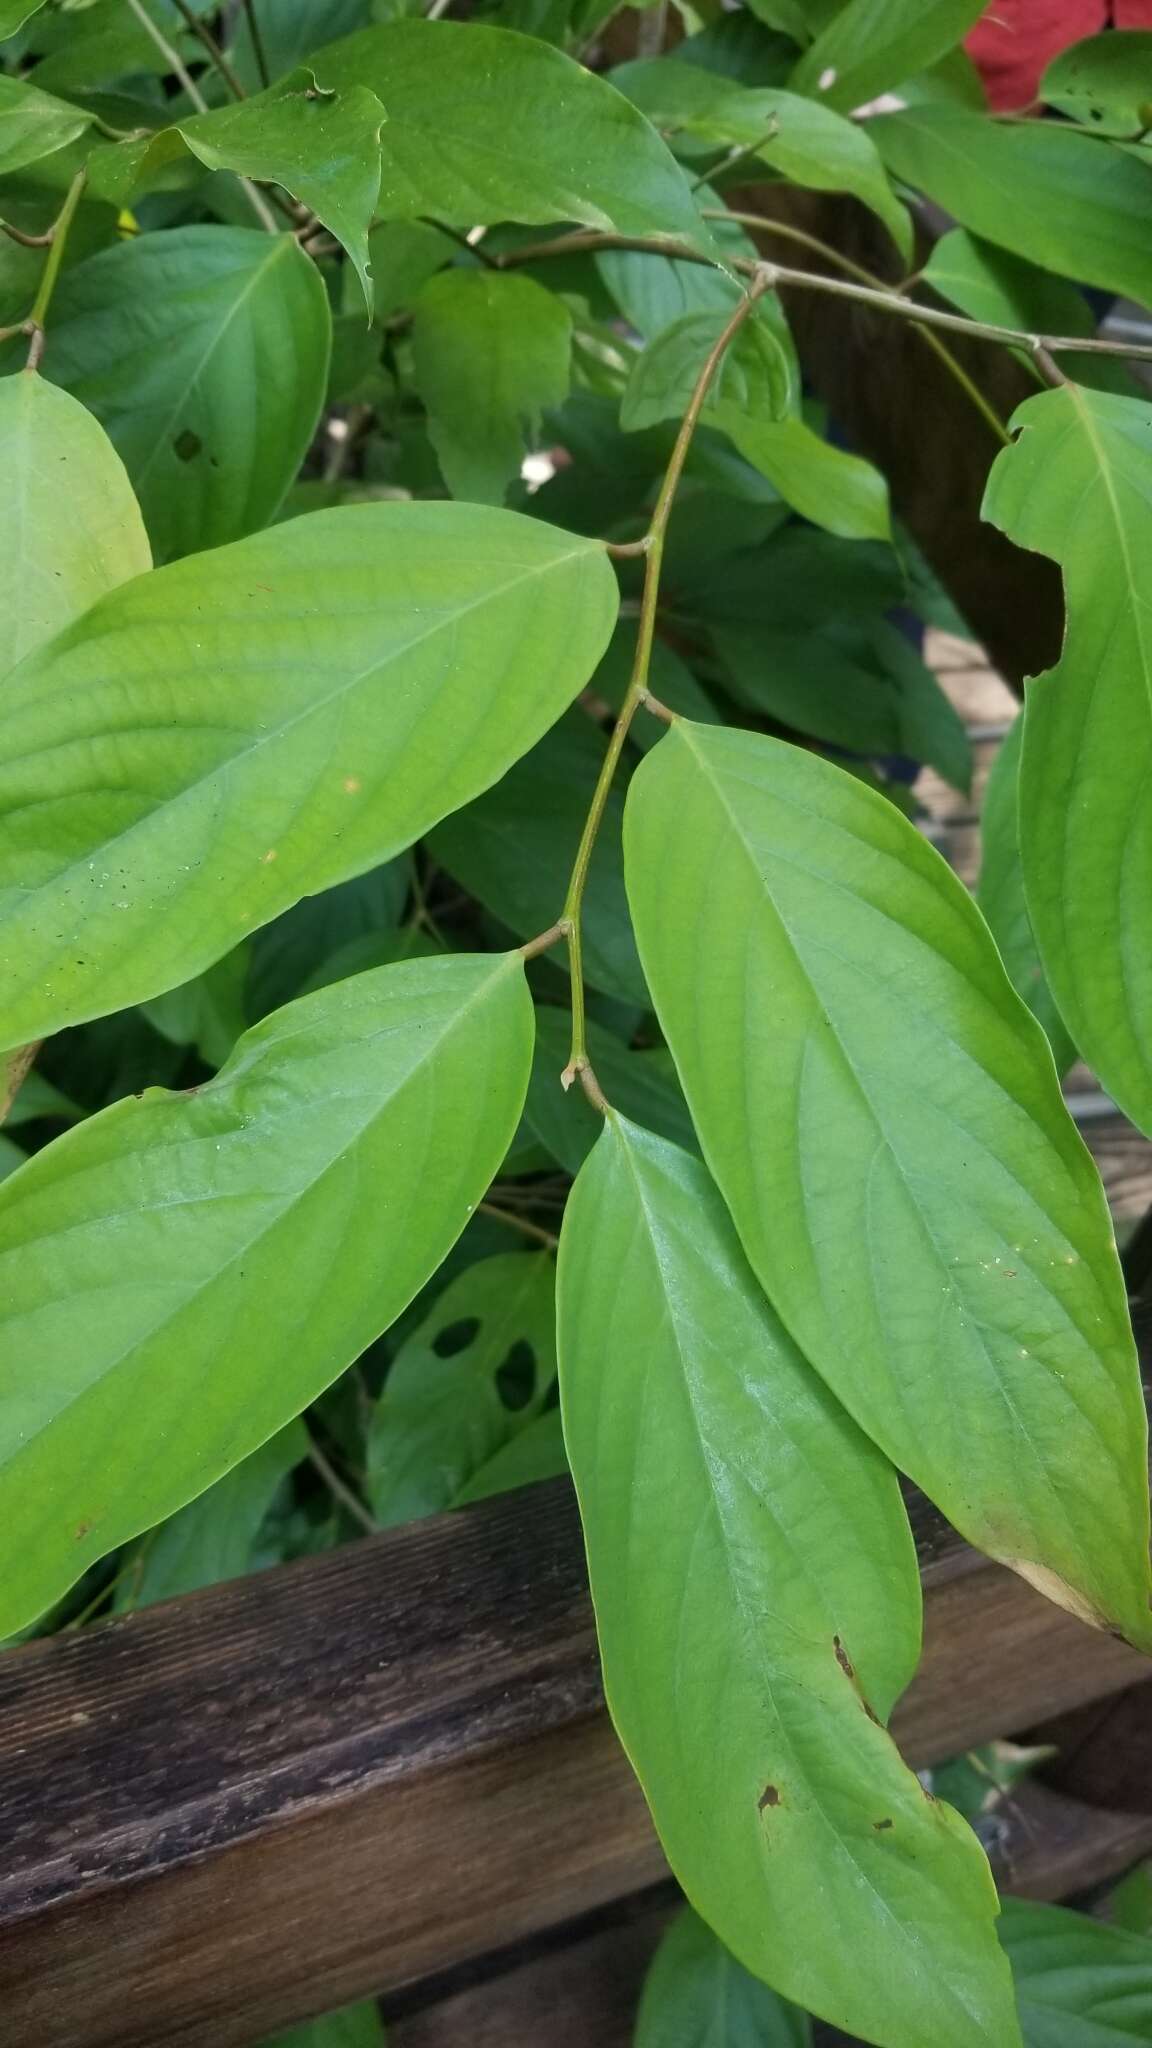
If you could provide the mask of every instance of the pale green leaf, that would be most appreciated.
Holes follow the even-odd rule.
[[[460,1490],[455,1505],[460,1506],[566,1474],[568,1468],[559,1409],[555,1407],[530,1423],[490,1458]]]
[[[890,170],[946,209],[960,225],[1046,269],[1152,304],[1152,247],[1146,230],[1152,201],[1152,170],[1062,123],[999,122],[958,107],[931,104],[871,120],[867,126]]]
[[[141,504],[155,553],[161,561],[238,538],[271,520],[294,477],[314,431],[326,388],[331,325],[323,281],[292,237],[212,225],[146,235],[96,256],[64,277],[53,300],[51,345],[44,358],[45,373],[80,399],[100,419],[122,459]]]
[[[555,294],[529,278],[485,269],[452,268],[431,279],[415,299],[413,334],[415,383],[429,415],[429,434],[449,489],[455,497],[501,504],[508,484],[518,475],[528,439],[535,437],[543,409],[562,404],[569,389],[572,331],[571,313]]]
[[[305,1426],[294,1420],[227,1472],[195,1500],[141,1538],[125,1558],[113,1601],[114,1612],[125,1612],[245,1575],[252,1567],[252,1553],[262,1522],[283,1480],[308,1454],[309,1440]]]
[[[601,1133],[602,1119],[577,1085],[565,1090],[559,1079],[570,1058],[571,1016],[569,1011],[543,1006],[537,1008],[535,1053],[525,1110],[526,1122],[559,1164],[574,1175]],[[697,1149],[693,1128],[671,1058],[665,1047],[632,1051],[611,1032],[591,1020],[586,1025],[587,1052],[601,1087],[614,1106],[647,1128],[689,1149]]]
[[[120,459],[90,411],[33,372],[22,372],[0,379],[0,624],[0,676],[72,621],[109,590],[152,567],[149,547],[137,503]]]
[[[788,83],[799,92],[818,96],[823,103],[848,113],[938,62],[960,43],[986,7],[986,0],[848,0],[801,57]]]
[[[1029,686],[1019,787],[1019,824],[1028,910],[1053,997],[1078,1048],[1122,1108],[1143,1128],[1152,1131],[1152,818],[1147,799],[1152,762],[1152,432],[1146,401],[1095,393],[1070,384],[1028,400],[1013,419],[1019,438],[993,465],[983,512],[1020,545],[1053,557],[1063,568],[1068,622],[1059,664]]]
[[[9,1538],[0,1627],[7,1634],[46,1609],[96,1558],[191,1501],[298,1413],[401,1313],[458,1237],[504,1155],[520,1114],[531,1056],[532,1012],[518,956],[454,956],[379,970],[304,998],[253,1028],[216,1080],[177,1096],[152,1089],[99,1113],[37,1154],[0,1189],[0,1515]]]
[[[387,2036],[375,2000],[369,2000],[351,2005],[266,2039],[260,2044],[260,2048],[386,2048]]]
[[[1010,1989],[992,1929],[996,1895],[976,1840],[949,1809],[928,1799],[878,1722],[910,1675],[918,1650],[919,1594],[913,1549],[894,1473],[796,1351],[755,1283],[718,1195],[700,1164],[613,1113],[570,1198],[561,1240],[558,1305],[563,1426],[582,1512],[609,1710],[647,1796],[669,1862],[692,1903],[747,1968],[799,2004],[888,2048],[919,2040],[967,2048],[975,2037],[1014,2042]]]
[[[625,814],[626,874],[642,959],[703,1147],[758,1275],[795,1340],[868,1432],[973,1542],[1078,1613],[1149,1644],[1146,1428],[1137,1364],[1106,1203],[1095,1168],[1064,1106],[1045,1038],[1014,990],[969,893],[925,839],[889,803],[823,759],[764,736],[678,722],[636,771]]]
[[[13,1044],[156,995],[197,973],[301,897],[373,868],[494,781],[542,734],[591,674],[616,619],[617,585],[603,546],[512,513],[455,504],[357,505],[309,515],[210,554],[171,565],[114,593],[7,679],[7,757],[0,771],[0,812],[7,834],[0,862],[0,1042]]]
[[[888,540],[892,534],[886,479],[870,462],[833,445],[798,416],[776,420],[741,412],[725,401],[709,408],[708,419],[727,433],[741,454],[767,477],[783,499],[811,523],[842,538],[854,540]]]
[[[1152,31],[1117,32],[1113,30],[1085,39],[1060,52],[1046,68],[1040,83],[1039,99],[1086,126],[1095,134],[1134,140],[1152,124]]]
[[[749,1973],[690,1907],[681,1908],[660,1942],[645,1980],[632,2048],[811,2048],[811,2027],[807,2016]]]
[[[911,256],[912,238],[908,213],[895,195],[869,132],[830,109],[797,94],[774,88],[748,89],[694,65],[658,59],[627,64],[613,73],[613,80],[664,133],[670,130],[726,148],[746,149],[791,182],[818,190],[851,192],[884,223],[903,255]]]
[[[1049,1040],[1058,1071],[1064,1073],[1076,1059],[1076,1050],[1048,986],[1038,953],[1027,906],[1020,852],[1017,789],[1024,721],[1021,713],[999,748],[985,787],[981,819],[981,860],[977,899],[1014,986],[1041,1024]]]
[[[75,140],[91,125],[92,115],[83,109],[56,98],[33,85],[0,73],[0,176],[8,177],[25,166],[51,155]],[[13,32],[0,22],[0,35]]]
[[[627,432],[639,431],[669,419],[680,419],[686,412],[706,360],[729,320],[732,304],[688,313],[661,330],[637,358],[621,401],[621,424]],[[779,421],[785,417],[794,398],[791,359],[779,342],[770,318],[760,319],[758,308],[736,333],[709,388],[704,414],[712,424],[735,435],[729,421]]]
[[[567,221],[633,234],[676,233],[707,245],[707,233],[693,202],[690,184],[653,128],[613,87],[546,43],[502,28],[447,21],[404,20],[364,30],[319,50],[310,63],[325,88],[362,84],[376,92],[386,108],[378,214],[385,218],[435,217],[459,228],[507,221],[534,224]]]
[[[369,1430],[366,1488],[374,1513],[384,1527],[457,1505],[466,1489],[488,1463],[539,1415],[556,1378],[554,1268],[549,1252],[510,1253],[472,1263],[445,1288],[417,1330],[406,1340],[392,1363]]]
[[[1001,1936],[1014,1974],[1025,2048],[1143,2048],[1152,2041],[1152,1942],[1094,1919],[1053,1906],[1006,1898],[1002,1904]]]

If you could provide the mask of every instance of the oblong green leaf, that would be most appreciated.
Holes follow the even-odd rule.
[[[140,512],[120,459],[90,411],[31,371],[0,379],[0,455],[5,488],[0,499],[0,675],[71,622],[108,591],[151,567],[151,555]]]
[[[898,87],[945,56],[960,43],[984,9],[985,0],[849,0],[849,4],[837,10],[801,57],[789,81],[797,91],[818,97],[823,103],[848,113],[890,88]]]
[[[1065,1109],[1044,1035],[1014,991],[979,913],[944,861],[894,807],[826,761],[767,737],[678,722],[636,771],[625,812],[626,875],[643,963],[704,1149],[758,1275],[797,1342],[865,1429],[971,1540],[1074,1611],[1149,1644],[1146,1428],[1137,1364],[1106,1204],[1095,1167]]]
[[[765,475],[789,505],[814,525],[843,538],[855,540],[887,540],[891,535],[888,489],[884,475],[869,462],[828,442],[799,417],[775,420],[737,411],[725,401],[710,410],[711,423],[723,428],[743,456]]]
[[[493,781],[542,734],[593,671],[616,618],[616,582],[603,546],[518,515],[469,505],[364,504],[306,516],[229,547],[164,568],[112,595],[12,674],[5,687],[9,731],[0,787],[6,841],[0,857],[0,1042],[12,1044],[158,994],[207,967],[239,939],[305,895],[374,867]]]
[[[718,340],[733,310],[733,303],[687,313],[662,329],[636,359],[621,401],[620,422],[625,431],[639,431],[670,418],[679,420],[687,409],[707,357]],[[706,396],[705,415],[724,429],[728,413],[758,415],[770,422],[784,418],[792,401],[792,362],[776,334],[772,320],[756,312],[746,321],[729,346]]]
[[[1001,1937],[1013,1969],[1026,2048],[1145,2048],[1152,2040],[1152,1942],[1128,1931],[1058,1907],[1014,1899],[1003,1900]]]
[[[1024,720],[1021,712],[999,748],[985,786],[981,817],[981,856],[977,900],[1015,988],[1041,1024],[1049,1041],[1058,1071],[1064,1073],[1076,1059],[1076,1049],[1061,1016],[1043,972],[1027,907],[1019,841],[1017,788]]]
[[[457,1238],[504,1155],[521,1112],[531,1058],[532,1010],[519,956],[453,956],[378,970],[335,985],[276,1012],[246,1035],[217,1079],[179,1096],[152,1089],[98,1114],[40,1152],[0,1188],[0,1507],[9,1560],[0,1594],[0,1633],[11,1633],[44,1610],[93,1560],[194,1498],[299,1412],[400,1314]]]
[[[81,135],[91,124],[93,116],[84,110],[41,90],[33,84],[0,73],[0,176],[7,176],[60,150]]]
[[[1152,769],[1152,638],[1146,621],[1152,594],[1152,438],[1146,401],[1089,391],[1069,384],[1025,402],[1013,418],[1019,439],[998,457],[989,479],[983,513],[1019,544],[1057,559],[1063,569],[1067,620],[1060,662],[1029,685],[1019,783],[1019,825],[1028,912],[1054,998],[1079,1049],[1118,1103],[1143,1129],[1152,1131],[1152,815],[1146,798]]]
[[[1010,1984],[994,1938],[995,1891],[975,1839],[952,1811],[928,1799],[878,1722],[910,1674],[918,1649],[919,1592],[914,1555],[893,1472],[798,1354],[756,1285],[716,1191],[698,1163],[613,1113],[576,1182],[564,1220],[557,1289],[564,1431],[583,1518],[609,1710],[647,1796],[668,1858],[689,1899],[745,1966],[795,2002],[886,2047],[1015,2040]]]
[[[413,304],[414,379],[429,416],[429,434],[445,479],[455,497],[501,504],[508,484],[518,475],[525,448],[525,426],[534,432],[544,409],[562,404],[569,390],[573,318],[562,300],[530,278],[480,269],[450,268],[426,283]]]
[[[51,348],[45,353],[44,373],[78,397],[104,425],[137,492],[158,561],[231,541],[266,524],[276,512],[309,445],[324,398],[332,326],[320,274],[292,237],[213,225],[142,236],[97,255],[64,276],[53,301]]]
[[[687,1906],[678,1913],[660,1941],[643,1987],[633,2048],[810,2048],[811,2030],[809,2018],[744,1969],[693,1910]]]
[[[446,21],[404,20],[370,28],[326,46],[309,60],[321,87],[362,84],[376,91],[386,108],[378,218],[432,217],[459,227],[510,220],[533,225],[565,220],[633,234],[676,233],[707,244],[707,231],[693,203],[690,184],[649,122],[614,88],[542,40],[497,27]]]

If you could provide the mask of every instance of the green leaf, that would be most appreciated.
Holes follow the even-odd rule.
[[[1146,797],[1152,766],[1152,644],[1146,618],[1152,595],[1152,435],[1146,401],[1095,393],[1070,384],[1027,401],[1014,417],[1018,440],[998,457],[989,479],[983,513],[1020,545],[1053,557],[1063,568],[1067,623],[1060,663],[1029,686],[1019,786],[1019,826],[1028,910],[1053,997],[1078,1048],[1124,1111],[1145,1130],[1152,1130],[1152,829]]]
[[[783,498],[805,518],[826,531],[850,540],[886,540],[892,536],[887,483],[881,473],[870,463],[839,448],[812,430],[801,417],[773,420],[739,413],[726,404],[707,410],[710,421],[726,431],[741,454],[769,479]]]
[[[985,0],[850,0],[823,29],[798,62],[789,82],[798,92],[818,95],[822,102],[847,114],[933,65],[959,44],[984,10]]]
[[[1098,325],[1088,301],[1076,285],[960,228],[944,234],[934,247],[922,273],[923,282],[974,319],[1039,334],[1092,337]],[[1079,382],[1132,395],[1133,381],[1125,365],[1114,358],[1078,354],[1068,362],[1069,372]],[[1041,382],[1040,375],[1029,352],[1017,352]]]
[[[719,715],[702,684],[680,656],[666,642],[656,639],[651,648],[649,662],[649,684],[658,701],[681,714],[708,722],[718,722]],[[636,634],[634,621],[622,618],[589,685],[592,698],[602,698],[613,710],[620,711],[628,688],[635,659]],[[651,715],[635,720],[629,730],[629,741],[642,752],[657,744],[663,732],[663,721]],[[737,507],[742,526],[748,524],[746,507]]]
[[[387,2037],[375,1999],[341,2008],[341,2009],[266,2039],[259,2048],[386,2048]]]
[[[91,125],[92,115],[23,81],[0,73],[0,176],[7,177],[23,167],[53,154],[75,140]],[[13,33],[14,29],[5,29],[0,19],[0,35]]]
[[[1083,40],[1060,52],[1046,68],[1039,87],[1039,99],[1090,128],[1096,135],[1132,139],[1139,137],[1152,122],[1152,32],[1109,31]]]
[[[378,216],[386,218],[432,217],[468,230],[478,223],[568,221],[631,234],[679,233],[707,247],[707,230],[697,214],[688,181],[655,131],[614,88],[547,44],[505,29],[446,21],[404,20],[365,30],[320,50],[310,62],[323,87],[363,84],[377,92],[386,109]]]
[[[368,1441],[367,1493],[376,1517],[385,1528],[459,1504],[463,1492],[489,1462],[540,1414],[556,1375],[553,1260],[548,1252],[520,1252],[484,1259],[469,1266],[444,1289],[428,1315],[394,1358],[372,1420]]]
[[[0,676],[76,618],[106,592],[151,567],[151,557],[138,506],[120,460],[95,419],[83,406],[33,373],[23,372],[0,379],[0,452],[5,488],[0,500]]]
[[[325,392],[331,324],[323,281],[292,238],[214,224],[145,235],[94,257],[63,278],[53,302],[51,345],[45,355],[45,372],[96,413],[125,464],[159,560],[228,542],[263,526],[275,515],[311,440]]]
[[[0,41],[13,36],[22,25],[44,5],[44,0],[0,0]]]
[[[634,2038],[634,2048],[810,2048],[811,2028],[807,2015],[785,2001],[741,1965],[691,1907],[683,1907],[663,1935],[645,1980]]]
[[[462,1506],[531,1484],[564,1475],[568,1470],[560,1412],[556,1407],[529,1424],[491,1457],[460,1490],[455,1505]]]
[[[563,403],[569,389],[572,329],[572,316],[558,297],[529,278],[482,269],[452,268],[427,282],[414,303],[414,381],[429,414],[429,434],[448,486],[454,497],[501,504],[509,481],[518,476],[528,436],[535,435],[543,409]]]
[[[592,1148],[602,1128],[602,1118],[577,1086],[565,1092],[559,1078],[570,1056],[571,1018],[569,1011],[543,1006],[537,1008],[535,1054],[524,1114],[532,1130],[560,1165],[574,1175]],[[631,1051],[611,1032],[591,1021],[586,1026],[588,1056],[602,1088],[614,1106],[646,1127],[688,1149],[696,1150],[695,1134],[671,1059],[665,1047]]]
[[[531,1054],[532,1012],[518,956],[455,956],[367,973],[300,1000],[253,1028],[216,1080],[179,1096],[152,1089],[103,1111],[38,1153],[0,1189],[0,1299],[2,1307],[0,1514],[9,1533],[9,1562],[0,1599],[0,1632],[9,1633],[40,1613],[98,1557],[191,1501],[299,1412],[400,1314],[452,1246],[501,1161],[520,1116]]]
[[[628,432],[642,430],[668,419],[680,419],[686,411],[705,362],[731,316],[732,304],[723,307],[687,313],[659,332],[637,358],[621,401],[621,425]],[[744,323],[729,346],[706,399],[705,414],[712,424],[736,437],[733,423],[742,424],[747,414],[770,423],[783,419],[793,401],[792,362],[781,346],[770,320],[759,318],[759,308]]]
[[[204,973],[144,1004],[142,1009],[155,1030],[175,1044],[195,1048],[205,1063],[217,1069],[223,1065],[248,1022],[244,998],[249,969],[249,947],[245,943],[234,948]],[[380,965],[384,962],[374,960],[363,965]]]
[[[1059,274],[1152,304],[1152,253],[1146,227],[1152,199],[1152,169],[1061,123],[999,122],[961,108],[935,104],[869,120],[868,127],[890,171],[945,208],[962,227]]]
[[[909,1677],[918,1653],[919,1590],[911,1540],[893,1472],[801,1358],[758,1289],[715,1189],[698,1163],[613,1113],[576,1182],[563,1223],[558,1288],[561,1392],[566,1440],[582,1512],[609,1711],[643,1786],[670,1863],[689,1899],[750,1972],[833,2023],[893,2048],[915,2039],[966,2048],[974,2039],[1015,2040],[1008,1979],[993,1938],[994,1888],[975,1839],[949,1809],[929,1800],[878,1722]]]
[[[814,190],[851,192],[885,224],[903,256],[911,258],[912,236],[908,214],[893,191],[870,134],[833,111],[799,95],[774,88],[748,89],[691,64],[658,59],[626,64],[613,73],[613,81],[664,133],[670,129],[723,147],[748,150],[789,181]]]
[[[1001,1936],[1013,1970],[1026,2048],[1141,2048],[1152,2041],[1152,1942],[1124,1930],[1057,1907],[1007,1898],[1002,1903]]]
[[[374,317],[379,323],[388,320],[393,314],[409,308],[424,285],[458,255],[456,245],[438,230],[425,222],[397,220],[378,223],[369,234],[369,253],[374,295]]]
[[[246,2],[235,21],[230,56],[241,80],[250,91],[258,90],[263,78],[253,50],[249,21],[255,19],[270,78],[278,81],[321,45],[358,29],[372,13],[372,0],[252,0],[250,5]]]
[[[1147,1860],[1131,1870],[1111,1892],[1107,1901],[1107,1912],[1109,1923],[1145,1937],[1152,1935],[1152,1865]]]
[[[431,855],[513,932],[526,939],[548,929],[560,915],[586,814],[604,754],[604,738],[582,713],[574,710],[495,786],[438,825],[428,838]],[[623,798],[613,790],[592,857],[583,915],[584,969],[591,986],[646,1007],[647,993],[636,951],[624,886],[620,841]]]
[[[984,792],[981,821],[981,860],[977,900],[998,947],[1013,986],[1040,1022],[1050,1043],[1057,1069],[1062,1075],[1074,1062],[1077,1053],[1044,975],[1027,906],[1020,851],[1017,790],[1024,719],[1020,713],[997,752]]]
[[[13,672],[6,685],[8,756],[0,772],[0,813],[8,825],[0,869],[0,1042],[13,1044],[156,995],[197,973],[301,897],[373,868],[497,779],[558,715],[591,673],[615,622],[617,584],[603,547],[518,515],[470,506],[427,503],[350,506],[308,516],[134,581]]]
[[[411,862],[405,855],[319,894],[306,896],[256,934],[252,942],[248,1003],[250,1015],[256,1019],[301,993],[330,957],[357,941],[395,938],[409,893]]]
[[[743,295],[744,287],[733,277],[708,265],[669,258],[648,251],[604,250],[596,255],[596,271],[627,321],[645,341],[649,341],[685,314],[721,310],[730,313]],[[799,389],[799,373],[787,323],[777,297],[771,294],[759,302],[757,321],[771,321],[779,346],[787,352],[792,380]],[[755,259],[758,251],[742,229],[722,220],[709,223],[717,247],[723,255]],[[720,204],[717,196],[704,187],[696,195],[702,204]]]
[[[762,736],[679,722],[636,770],[625,816],[626,875],[642,959],[703,1147],[757,1274],[794,1338],[864,1428],[970,1540],[1078,1614],[1149,1644],[1146,1428],[1137,1364],[1105,1198],[1094,1166],[1064,1106],[1043,1034],[1012,988],[979,912],[941,857],[892,805],[819,757]]]
[[[204,1493],[140,1539],[126,1559],[113,1602],[115,1612],[130,1611],[241,1576],[252,1569],[252,1554],[262,1522],[284,1478],[308,1455],[309,1437],[302,1424],[293,1421],[235,1466]]]

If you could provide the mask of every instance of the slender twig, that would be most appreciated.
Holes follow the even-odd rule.
[[[758,275],[731,315],[704,362],[674,444],[645,539],[646,564],[636,648],[629,683],[592,798],[573,867],[562,915],[570,924],[568,936],[572,1000],[572,1035],[570,1059],[560,1079],[567,1088],[578,1078],[590,1100],[600,1109],[606,1106],[587,1059],[581,925],[583,898],[592,854],[618,763],[635,712],[645,701],[658,602],[660,570],[669,517],[695,429],[699,421],[711,383],[732,340],[770,286],[768,275]]]
[[[707,185],[714,185],[719,178],[726,177],[741,163],[754,158],[763,147],[775,138],[779,131],[778,117],[774,116],[765,130],[754,142],[734,146],[721,161],[693,180],[690,188],[694,193]],[[721,218],[720,210],[710,209],[704,217]]]
[[[27,366],[29,370],[36,370],[43,356],[45,320],[63,259],[69,233],[87,178],[86,167],[82,167],[74,175],[52,231],[47,258],[34,301],[23,330],[30,338]]]
[[[187,0],[172,0],[187,29],[196,36],[205,50],[210,61],[235,99],[242,100],[246,98],[245,90],[229,60],[211,32],[189,5]]]
[[[0,231],[20,246],[32,249],[39,248],[46,248],[50,246],[55,232],[54,226],[40,234],[34,234],[23,231],[11,223],[0,220]]]
[[[445,237],[463,249],[476,256],[483,266],[495,269],[506,267],[502,260],[483,248],[479,241],[472,240],[469,234],[446,224],[438,218],[431,216],[417,216],[422,224],[432,227]]]
[[[525,943],[520,949],[521,957],[527,960],[538,956],[569,935],[569,924],[565,918],[561,918],[552,927]]]
[[[127,5],[162,55],[196,110],[203,114],[211,110],[180,56],[149,16],[141,0],[127,0]],[[246,195],[253,210],[267,231],[274,233],[280,232],[275,217],[266,201],[249,179],[240,176],[239,182]]]
[[[308,1453],[309,1460],[334,1496],[357,1523],[369,1534],[379,1534],[379,1525],[360,1499],[341,1477],[314,1439],[310,1439]]]
[[[559,1241],[557,1236],[526,1218],[489,1201],[482,1201],[478,1206],[478,1211],[497,1220],[550,1250],[555,1250]]]
[[[248,27],[255,65],[262,87],[266,89],[271,84],[271,75],[264,43],[262,30],[259,23],[255,0],[243,0],[243,8]]]

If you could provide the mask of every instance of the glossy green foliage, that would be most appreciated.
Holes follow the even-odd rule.
[[[369,29],[318,50],[311,62],[321,87],[364,85],[378,93],[386,108],[378,214],[387,218],[431,216],[465,229],[479,222],[512,221],[534,224],[565,221],[630,233],[679,233],[707,241],[688,183],[654,129],[614,88],[547,44],[504,28],[412,19]]]
[[[110,589],[151,568],[151,556],[139,509],[119,458],[90,411],[31,371],[0,378],[0,463],[4,482],[0,501],[0,676],[62,629]]]
[[[947,865],[895,808],[827,762],[762,736],[679,723],[636,771],[625,816],[626,875],[643,962],[705,1152],[757,1273],[795,1339],[867,1431],[970,1539],[1075,1611],[1150,1644],[1145,1420],[1136,1361],[1107,1210],[1096,1171],[1064,1107],[1042,1033],[1013,990],[985,925]]]
[[[307,1455],[309,1440],[305,1426],[294,1420],[156,1529],[146,1533],[127,1553],[112,1601],[116,1612],[127,1612],[241,1576],[251,1569],[259,1530],[278,1490],[289,1473]]]
[[[1152,1943],[1125,1930],[1061,1908],[1006,1898],[1002,1907],[1001,1936],[1013,1968],[1025,2048],[1143,2048],[1152,2041]]]
[[[998,459],[989,482],[984,512],[1015,540],[1061,562],[1068,623],[1059,665],[1029,687],[1019,785],[1019,824],[1028,908],[1047,978],[1076,1043],[1112,1095],[1143,1129],[1152,1130],[1152,822],[1146,798],[1152,766],[1152,654],[1145,613],[1152,596],[1152,434],[1146,402],[1087,391],[1070,384],[1026,402],[1016,415],[1017,442]]]
[[[557,296],[527,277],[481,269],[450,268],[430,280],[415,300],[413,333],[415,382],[428,413],[429,434],[449,489],[455,497],[502,504],[508,484],[519,474],[526,434],[535,436],[543,410],[563,403],[569,389],[572,315]]]
[[[810,2048],[812,2036],[808,2017],[746,1971],[691,1908],[682,1908],[662,1938],[644,1984],[632,2048]]]
[[[1152,256],[1145,227],[1152,198],[1152,163],[1137,162],[1062,123],[992,123],[984,116],[958,107],[927,105],[876,119],[868,126],[890,170],[946,209],[965,228],[1044,267],[1074,279],[1128,295],[1142,303],[1152,303]]]
[[[984,0],[848,0],[848,5],[838,8],[801,58],[790,81],[796,90],[818,96],[823,103],[849,113],[885,91],[898,87],[954,50],[984,10]]]
[[[928,1798],[879,1725],[912,1670],[918,1647],[919,1592],[912,1543],[893,1472],[799,1355],[757,1287],[720,1199],[700,1164],[613,1113],[570,1198],[561,1241],[558,1307],[563,1425],[583,1517],[609,1710],[646,1793],[668,1858],[689,1899],[750,1971],[799,2004],[888,2048],[915,2038],[966,2048],[974,2037],[1016,2041],[1008,1974],[994,1940],[995,1891],[976,1840],[951,1810]]]
[[[1133,141],[1142,138],[1152,119],[1152,32],[1104,33],[1076,43],[1053,58],[1040,83],[1040,97],[1048,105],[1089,128],[1093,133]]]
[[[478,1260],[451,1282],[393,1360],[368,1435],[367,1491],[376,1518],[386,1527],[462,1503],[491,1462],[539,1418],[556,1376],[554,1266],[550,1253],[527,1251]]]
[[[71,392],[102,422],[127,469],[160,562],[232,540],[266,524],[278,509],[312,435],[324,396],[330,341],[330,318],[321,280],[290,235],[271,237],[254,229],[193,226],[139,239],[99,254],[64,278],[54,301],[52,340],[44,372]],[[249,377],[262,391],[259,410],[250,403]]]
[[[90,124],[92,116],[83,110],[40,90],[34,85],[0,74],[0,176],[4,177],[61,149],[81,135]]]
[[[11,1045],[158,993],[202,968],[302,896],[376,865],[495,779],[555,718],[593,669],[615,620],[616,583],[602,547],[512,514],[471,506],[378,504],[319,513],[135,581],[14,672],[6,686],[11,756],[0,772],[0,811],[10,822],[0,869],[0,1040]],[[115,787],[93,780],[93,766],[115,755]]]
[[[149,1090],[93,1117],[33,1159],[1,1188],[0,1515],[24,1536],[12,1549],[0,1599],[0,1633],[34,1620],[92,1561],[195,1497],[285,1424],[399,1314],[454,1243],[500,1162],[520,1115],[531,1055],[532,1013],[518,955],[454,956],[345,980],[277,1013],[246,1035],[217,1081],[180,1096]]]
[[[1058,1070],[1062,1073],[1075,1061],[1076,1050],[1051,993],[1040,961],[1026,901],[1019,839],[1018,784],[1024,721],[1021,713],[998,751],[984,790],[981,824],[981,861],[977,899],[1014,986],[1044,1028]]]

